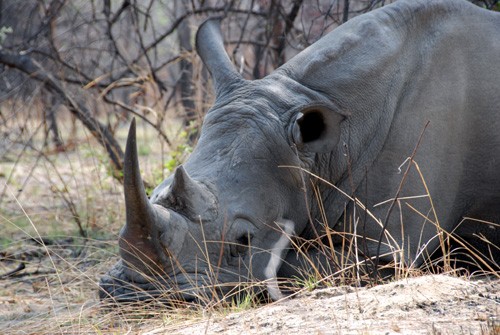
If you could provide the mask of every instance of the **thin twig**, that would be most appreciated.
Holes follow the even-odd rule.
[[[385,218],[383,222],[383,226],[379,236],[375,261],[374,266],[374,270],[376,274],[375,280],[377,283],[378,277],[378,269],[380,257],[380,251],[382,239],[386,230],[389,220],[390,216],[395,205],[398,201],[400,193],[408,175],[414,160],[416,154],[424,135],[425,131],[430,123],[430,121],[427,121],[423,128],[421,133],[411,155],[405,172],[400,183],[396,193],[392,201],[388,210]]]
[[[0,274],[0,279],[1,279],[5,278],[10,277],[21,271],[25,269],[25,267],[26,267],[24,262],[20,262],[18,266],[14,269],[3,274]]]

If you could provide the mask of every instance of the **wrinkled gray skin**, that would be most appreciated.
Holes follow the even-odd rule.
[[[418,266],[422,261],[421,252],[430,253],[438,247],[435,226],[411,209],[408,204],[435,221],[428,198],[401,199],[387,214],[403,178],[404,182],[399,198],[427,194],[415,167],[404,177],[410,156],[423,132],[414,160],[419,166],[427,184],[441,227],[447,231],[457,230],[464,238],[479,232],[498,245],[499,233],[496,227],[467,220],[458,226],[464,216],[499,223],[500,211],[500,65],[500,14],[484,10],[463,1],[403,0],[352,19],[305,50],[262,80],[245,81],[233,67],[224,49],[218,20],[209,20],[199,28],[196,49],[213,77],[217,99],[204,121],[199,142],[186,163],[154,190],[150,201],[146,198],[139,173],[135,149],[135,124],[131,128],[126,154],[125,183],[127,222],[120,235],[121,260],[101,281],[101,297],[122,300],[146,299],[161,293],[168,299],[194,300],[198,297],[227,294],[237,282],[265,279],[270,297],[277,300],[282,296],[274,278],[296,276],[306,266],[290,243],[291,238],[313,238],[324,233],[325,220],[337,232],[354,232],[342,224],[343,215],[352,216],[355,207],[345,195],[297,168],[302,168],[333,183],[341,190],[356,197],[383,223],[388,215],[386,230],[379,243],[382,228],[357,206],[360,260],[379,254],[381,265],[397,259]],[[322,217],[312,183],[318,187],[326,217]],[[211,289],[222,282],[229,285]],[[169,292],[183,291],[169,297]],[[398,254],[398,245],[405,250]]]

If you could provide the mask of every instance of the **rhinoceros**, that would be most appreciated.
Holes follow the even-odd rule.
[[[196,48],[211,76],[216,96],[214,104],[205,116],[199,140],[190,157],[147,198],[140,175],[136,149],[135,122],[131,126],[126,148],[124,178],[126,221],[119,238],[120,260],[100,281],[100,297],[124,301],[169,297],[195,302],[206,296],[228,296],[239,283],[263,282],[271,300],[284,297],[276,279],[299,277],[311,269],[338,269],[340,258],[347,264],[368,264],[381,266],[394,263],[416,268],[441,245],[449,233],[454,233],[464,245],[474,237],[490,243],[483,251],[470,244],[476,254],[486,253],[498,261],[500,200],[500,15],[460,0],[402,0],[354,18],[332,31],[261,80],[245,80],[235,68],[225,50],[218,19],[207,20],[197,31]]]

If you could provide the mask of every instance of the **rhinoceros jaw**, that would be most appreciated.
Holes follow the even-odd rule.
[[[264,274],[266,278],[266,284],[267,290],[272,300],[276,301],[284,297],[280,290],[278,286],[277,279],[277,273],[282,263],[283,258],[282,257],[283,250],[289,246],[291,237],[294,233],[295,223],[289,220],[282,220],[275,223],[282,229],[282,233],[277,242],[273,246],[270,252],[271,255],[268,263],[265,269]]]

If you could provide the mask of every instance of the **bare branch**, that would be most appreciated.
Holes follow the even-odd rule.
[[[82,104],[77,102],[64,88],[58,80],[48,73],[38,64],[27,55],[21,54],[16,54],[0,51],[0,62],[4,64],[15,68],[27,74],[38,81],[42,82],[51,91],[55,94],[59,95],[68,105],[69,110],[82,122],[93,135],[105,148],[109,155],[114,166],[117,171],[123,170],[123,152],[120,147],[107,128],[94,118],[90,114],[87,108]]]

